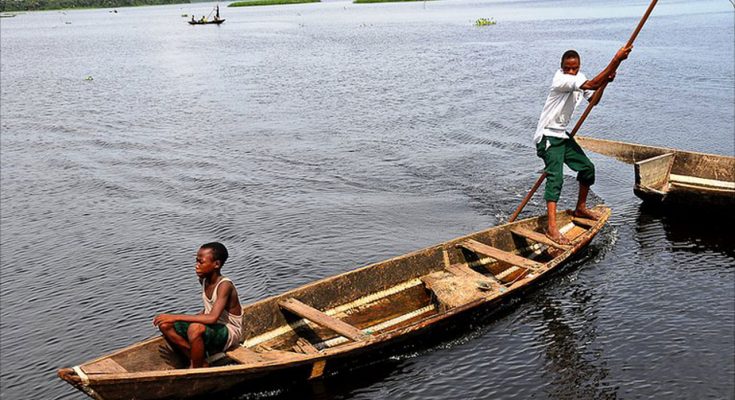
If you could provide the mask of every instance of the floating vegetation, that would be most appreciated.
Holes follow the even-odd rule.
[[[475,26],[485,26],[496,25],[497,22],[492,18],[486,19],[488,18],[481,18],[477,20],[476,19]]]
[[[320,0],[251,0],[247,1],[241,1],[232,3],[227,6],[230,7],[236,7],[259,6],[273,5],[292,4],[309,3],[320,2]]]
[[[185,13],[180,15],[182,16],[181,17],[187,18],[188,16],[189,18],[189,15]]]
[[[83,79],[86,81],[92,81],[93,79],[94,78],[90,75],[87,76]]]

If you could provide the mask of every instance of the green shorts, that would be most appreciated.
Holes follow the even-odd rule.
[[[219,324],[212,324],[210,325],[206,325],[206,328],[203,337],[205,349],[209,355],[224,351],[224,348],[227,342],[229,334],[225,325]],[[174,329],[179,335],[188,340],[188,329],[191,323],[189,322],[176,321],[174,324]]]
[[[581,148],[574,139],[565,139],[553,137],[543,136],[541,141],[537,145],[537,155],[542,158],[545,164],[545,170],[547,177],[546,187],[544,197],[548,201],[558,202],[563,184],[563,165],[565,164],[574,171],[578,172],[577,176],[577,180],[582,184],[590,186],[595,182],[595,169],[592,163]]]

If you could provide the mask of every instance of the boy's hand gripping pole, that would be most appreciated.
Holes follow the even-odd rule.
[[[591,98],[587,107],[575,125],[571,133],[567,134],[570,138],[574,137],[593,108],[598,104],[603,93],[609,81],[605,81],[595,92]],[[508,222],[513,222],[518,216],[541,184],[547,176],[546,172],[541,174],[541,175],[510,218]],[[652,0],[648,8],[627,43],[625,47],[630,47],[633,43],[650,15],[658,0]]]

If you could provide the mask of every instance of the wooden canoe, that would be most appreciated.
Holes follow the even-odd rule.
[[[193,21],[189,20],[188,23],[191,25],[210,24],[216,24],[218,25],[224,22],[226,20],[224,19],[217,19],[215,20],[200,21],[198,20]]]
[[[690,206],[695,205],[714,206],[718,209],[735,206],[735,157],[684,151],[673,149],[576,136],[576,140],[584,148],[597,153],[613,157],[621,161],[634,165],[635,177],[634,193],[645,202],[673,206]]]
[[[595,209],[603,216],[599,221],[575,218],[568,212],[560,212],[557,217],[561,230],[573,244],[564,246],[549,241],[542,233],[547,217],[535,217],[495,227],[312,283],[244,306],[244,339],[238,348],[212,357],[212,367],[187,370],[185,361],[175,354],[160,335],[74,367],[59,369],[58,376],[96,400],[188,398],[221,391],[246,391],[258,382],[275,377],[281,385],[294,381],[312,379],[382,353],[390,347],[452,321],[454,325],[472,313],[492,311],[509,298],[518,296],[587,245],[605,224],[610,215],[610,208],[598,205]]]

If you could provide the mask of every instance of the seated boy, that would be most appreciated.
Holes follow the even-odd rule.
[[[196,315],[174,314],[161,314],[156,316],[153,321],[154,326],[158,327],[168,342],[181,351],[190,361],[190,368],[209,367],[205,359],[205,350],[212,354],[225,351],[240,344],[242,329],[242,308],[239,301],[237,292],[231,280],[221,275],[221,269],[228,257],[227,249],[220,242],[203,244],[197,252],[195,270],[203,287],[202,297],[204,304],[204,311]]]

